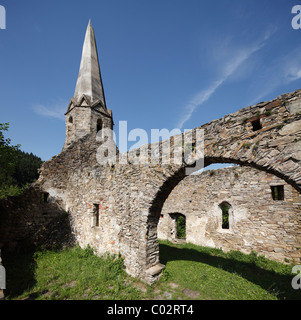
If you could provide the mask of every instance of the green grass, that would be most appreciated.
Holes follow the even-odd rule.
[[[292,266],[269,260],[262,256],[258,256],[255,252],[247,255],[237,251],[232,251],[225,253],[221,250],[198,246],[191,244],[179,244],[175,245],[166,241],[160,241],[160,250],[161,262],[166,265],[167,279],[180,285],[180,289],[185,287],[200,293],[199,299],[250,300],[301,299],[301,290],[294,290],[291,286],[291,281],[294,275],[291,274]]]
[[[125,272],[122,258],[108,255],[102,257],[98,257],[93,254],[93,250],[89,248],[85,249],[76,246],[76,247],[58,250],[46,250],[30,254],[30,252],[24,252],[18,255],[18,264],[11,264],[6,265],[7,275],[7,289],[8,298],[29,299],[46,299],[57,300],[70,299],[74,300],[85,299],[138,299],[140,291],[133,286],[126,285],[126,278],[131,279]]]
[[[129,300],[152,299],[172,299],[257,300],[301,299],[301,290],[294,290],[291,286],[291,281],[294,276],[291,272],[292,266],[269,260],[252,252],[249,256],[236,251],[225,253],[218,249],[207,248],[189,244],[175,244],[165,241],[160,241],[160,261],[167,266],[160,280],[151,287],[127,275],[124,269],[122,257],[107,255],[100,257],[95,256],[91,248],[83,249],[77,247],[53,250],[14,252],[14,255],[3,254],[3,262],[6,268],[7,278],[7,289],[5,293],[6,299],[44,299],[61,300],[65,299],[78,300],[86,299],[91,300]]]

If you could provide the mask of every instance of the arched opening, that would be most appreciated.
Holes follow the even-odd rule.
[[[73,122],[73,117],[71,115],[68,120],[68,121],[71,125]]]
[[[230,229],[230,218],[229,218],[231,206],[227,201],[223,201],[219,206],[222,212],[221,216],[222,220],[221,227],[222,225],[222,229],[226,229],[226,230]]]
[[[159,264],[159,244],[154,246],[155,239],[154,235],[157,234],[157,227],[161,214],[165,217],[166,211],[163,212],[162,209],[166,200],[175,187],[186,177],[185,172],[185,167],[183,166],[173,173],[175,174],[168,177],[160,187],[152,201],[149,211],[148,221],[152,231],[152,238],[147,239],[147,256],[152,256],[152,260]],[[214,205],[219,209],[215,213],[220,225],[214,230],[218,230],[228,237],[232,239],[236,231],[235,227],[238,220],[234,221],[233,218],[232,206],[234,205],[231,200],[229,202],[224,200],[220,196],[221,200]],[[211,164],[224,166],[225,163],[229,166],[234,165],[233,169],[238,168],[247,170],[248,168],[258,170],[258,172],[265,172],[265,174],[270,174],[277,178],[283,179],[289,185],[298,193],[299,190],[295,188],[294,181],[289,181],[279,172],[274,172],[266,168],[261,167],[254,163],[239,161],[231,161],[230,159],[226,159],[223,163],[220,158],[216,159],[212,158],[208,159],[205,158],[205,166],[207,170]],[[264,198],[262,201],[269,203],[269,199],[271,198],[271,190],[267,181],[267,186],[264,190]],[[243,173],[238,173],[233,170],[233,181],[243,179]],[[250,201],[261,195],[249,192],[248,194],[244,193],[244,194]],[[150,268],[155,265],[147,258],[147,267]],[[246,213],[242,210],[237,212],[239,219]],[[209,174],[210,170],[207,174],[213,178],[218,178],[218,172],[211,175]],[[150,246],[156,247],[156,254],[151,250]],[[183,202],[184,195],[179,195],[179,199]],[[255,221],[258,221],[258,216],[254,214]],[[248,241],[242,243],[248,247]],[[256,206],[256,201],[252,201],[255,208]],[[223,239],[223,237],[221,233],[218,238]],[[216,195],[220,195],[219,190],[218,189]],[[251,183],[247,186],[252,186],[253,182]],[[239,193],[238,197],[243,197]],[[190,242],[191,236],[188,240],[186,241]],[[229,183],[229,188],[231,191],[231,187]],[[193,224],[190,221],[189,226]],[[252,179],[252,175],[250,175],[250,179]],[[246,231],[248,229],[245,224]]]

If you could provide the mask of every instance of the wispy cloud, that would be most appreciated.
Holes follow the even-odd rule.
[[[248,47],[237,49],[236,50],[227,48],[227,50],[234,50],[228,52],[228,57],[232,57],[226,60],[221,69],[222,71],[220,76],[217,80],[213,82],[206,88],[198,92],[187,104],[184,108],[184,112],[181,116],[178,122],[177,127],[182,128],[185,123],[189,120],[196,109],[209,99],[224,82],[232,75],[237,71],[240,66],[245,62],[255,53],[261,49],[276,30],[275,28],[270,28],[264,35],[261,40]]]
[[[299,57],[299,60],[291,62],[290,66],[286,70],[285,78],[287,82],[290,82],[295,81],[301,78],[301,60]]]
[[[202,104],[209,99],[212,95],[225,80],[221,79],[211,84],[211,86],[200,92],[195,95],[185,107],[185,111],[183,115],[181,117],[176,127],[181,129],[186,122],[190,119],[194,111]]]
[[[44,116],[42,117],[54,118],[65,121],[65,117],[64,114],[66,111],[68,106],[68,102],[67,101],[62,99],[58,99],[58,100],[48,105],[41,104],[37,104],[33,106],[33,111],[39,115]]]
[[[297,80],[301,79],[301,57],[299,53],[301,49],[301,46],[298,46],[295,50],[287,52],[280,57],[275,60],[271,65],[264,70],[261,76],[261,81],[257,84],[256,89],[259,88],[258,93],[256,97],[250,101],[250,104],[254,104],[259,102],[263,100],[276,89],[282,86],[285,86]]]

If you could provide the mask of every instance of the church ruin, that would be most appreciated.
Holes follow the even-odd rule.
[[[20,197],[0,201],[0,248],[12,247],[22,242],[55,217],[67,213],[76,242],[82,247],[91,246],[99,256],[107,252],[123,255],[127,273],[151,283],[157,280],[164,266],[160,263],[158,237],[174,240],[171,232],[173,220],[172,214],[179,213],[186,217],[186,241],[220,248],[227,250],[255,251],[275,260],[301,261],[301,90],[282,95],[271,101],[247,107],[224,117],[200,126],[204,131],[204,166],[216,163],[233,163],[241,166],[230,169],[217,170],[211,177],[209,171],[196,175],[186,176],[185,169],[190,166],[184,160],[180,163],[136,164],[131,160],[138,156],[135,150],[125,154],[128,162],[122,164],[117,160],[115,164],[100,165],[97,160],[97,151],[107,137],[99,137],[98,133],[105,128],[113,129],[112,111],[107,108],[103,87],[94,32],[89,21],[84,42],[81,63],[74,96],[71,100],[66,112],[66,139],[61,153],[42,165],[39,179]],[[229,228],[222,228],[222,204],[228,204]],[[175,152],[175,137],[168,139],[171,154]],[[158,151],[163,142],[158,142]],[[194,136],[193,144],[198,142]]]

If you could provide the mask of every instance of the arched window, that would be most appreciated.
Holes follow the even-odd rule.
[[[72,124],[73,122],[73,117],[71,116],[70,116],[68,121],[70,121],[68,122]]]
[[[221,208],[222,212],[222,229],[229,229],[230,227],[229,218],[231,206],[228,202],[224,201],[218,206]]]
[[[97,134],[101,129],[102,131],[102,121],[103,120],[99,119],[97,121]]]

